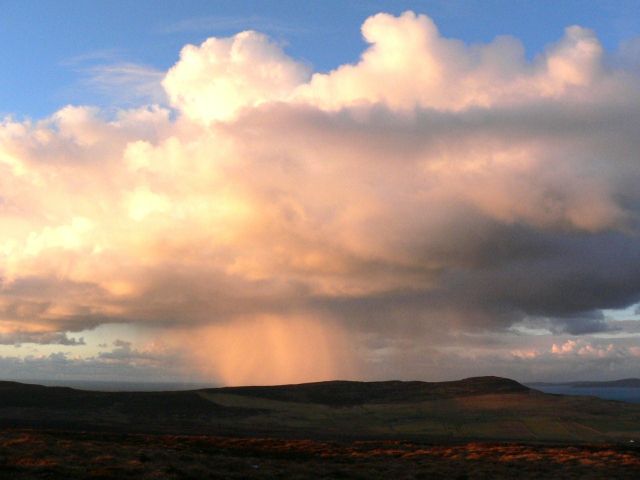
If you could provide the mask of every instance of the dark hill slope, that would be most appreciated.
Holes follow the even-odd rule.
[[[84,410],[89,409],[111,408],[125,412],[139,413],[158,414],[170,412],[195,414],[212,412],[212,404],[193,391],[175,392],[106,392],[86,391],[63,387],[49,387],[11,382],[0,382],[0,407],[44,408]],[[225,415],[232,412],[223,408]]]
[[[278,386],[233,387],[175,392],[93,392],[60,387],[47,387],[0,381],[0,427],[17,427],[185,434],[200,434],[345,439],[360,438],[425,440],[442,442],[465,441],[471,439],[570,442],[630,441],[640,439],[640,406],[586,397],[551,395],[532,390],[514,381],[496,377],[478,377],[452,382],[359,382],[337,381]]]

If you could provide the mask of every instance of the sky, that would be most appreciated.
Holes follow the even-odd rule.
[[[640,369],[640,134],[640,12],[637,2],[519,1],[260,1],[106,2],[0,0],[0,378],[23,380],[193,381],[224,385],[286,383],[332,379],[440,381],[479,375],[500,375],[523,381],[603,380],[637,376]]]

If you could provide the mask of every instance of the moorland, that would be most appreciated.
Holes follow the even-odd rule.
[[[12,478],[392,478],[639,478],[640,466],[640,405],[588,397],[545,394],[507,378],[478,377],[452,382],[362,382],[336,381],[294,385],[213,388],[172,392],[98,392],[0,381],[0,477]]]

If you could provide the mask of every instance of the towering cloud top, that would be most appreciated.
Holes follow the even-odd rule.
[[[309,81],[309,69],[290,58],[266,36],[248,30],[229,38],[209,38],[198,47],[189,45],[183,49],[180,60],[167,74],[164,85],[173,105],[196,121],[230,120],[240,109],[275,101],[309,104],[328,111],[373,104],[381,104],[395,111],[412,111],[416,108],[459,111],[471,107],[486,107],[522,104],[543,99],[589,100],[596,91],[602,94],[612,79],[607,77],[602,63],[603,49],[592,31],[577,26],[567,27],[564,38],[532,63],[525,61],[523,48],[519,41],[511,37],[499,37],[488,45],[466,45],[460,41],[442,37],[434,23],[426,16],[407,12],[399,17],[381,13],[366,20],[362,28],[363,37],[370,45],[356,64],[344,65],[329,73],[315,73]]]
[[[233,119],[239,110],[246,107],[254,107],[266,102],[286,99],[294,88],[305,81],[308,76],[308,69],[285,56],[281,48],[264,35],[253,31],[246,31],[229,38],[209,38],[198,47],[190,45],[183,48],[179,62],[169,70],[163,83],[172,104],[194,120],[205,122]]]

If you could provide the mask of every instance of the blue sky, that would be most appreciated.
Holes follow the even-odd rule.
[[[640,10],[638,2],[633,0],[600,1],[555,0],[379,1],[311,1],[281,0],[271,1],[207,0],[161,1],[139,0],[82,1],[76,0],[39,1],[21,0],[0,0],[0,113],[39,118],[49,114],[66,104],[108,104],[111,100],[88,83],[92,67],[127,62],[165,70],[176,62],[181,47],[188,43],[199,43],[210,36],[228,36],[245,29],[259,30],[285,43],[287,52],[295,58],[310,63],[315,71],[325,71],[344,63],[356,61],[364,46],[358,29],[366,17],[381,11],[398,14],[408,9],[427,14],[434,19],[444,36],[459,38],[467,42],[487,42],[499,35],[513,35],[523,42],[529,56],[540,53],[545,46],[561,37],[565,26],[576,24],[594,29],[606,49],[615,50],[619,44],[637,35],[640,30]]]

